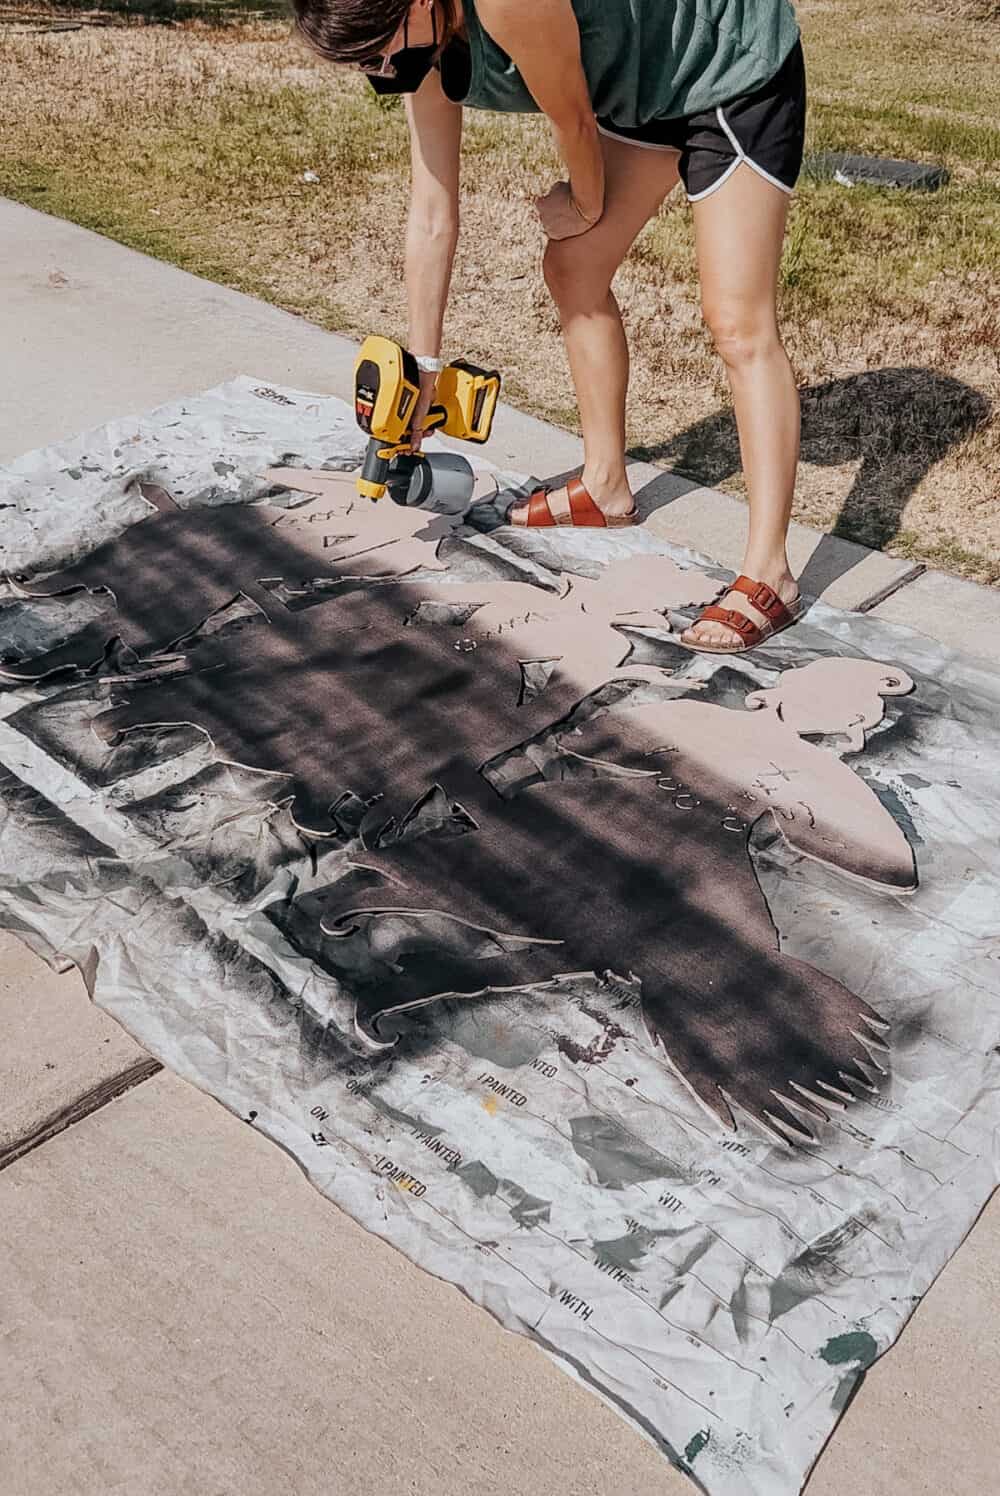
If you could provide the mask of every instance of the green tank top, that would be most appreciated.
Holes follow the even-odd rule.
[[[623,128],[638,128],[651,121],[698,113],[763,86],[777,73],[799,38],[799,29],[790,0],[570,0],[580,28],[583,66],[596,116]],[[462,0],[469,45],[470,83],[461,103],[471,108],[519,113],[537,112],[537,106],[509,56],[488,36],[476,14],[475,0]]]

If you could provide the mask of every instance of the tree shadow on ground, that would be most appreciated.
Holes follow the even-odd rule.
[[[834,978],[784,953],[750,856],[750,830],[777,810],[785,839],[843,871],[869,878],[874,869],[850,849],[871,815],[882,815],[911,877],[912,858],[905,839],[857,775],[779,723],[776,750],[767,718],[712,705],[704,682],[683,680],[689,655],[647,686],[668,716],[628,729],[607,710],[620,696],[613,682],[580,701],[578,680],[556,676],[534,706],[520,703],[520,654],[508,627],[468,642],[468,618],[421,622],[418,609],[439,596],[410,573],[366,573],[360,556],[336,556],[344,516],[314,500],[302,513],[247,504],[177,506],[165,489],[150,481],[140,488],[157,510],[27,594],[57,604],[87,593],[115,604],[29,660],[27,671],[0,678],[0,690],[28,682],[69,688],[19,707],[7,720],[96,791],[168,762],[200,736],[218,763],[239,774],[278,776],[271,811],[286,807],[300,844],[252,842],[205,844],[198,880],[229,890],[236,875],[268,890],[267,916],[299,953],[353,995],[355,1031],[373,1045],[386,1043],[396,1016],[445,998],[512,992],[588,974],[638,978],[649,1053],[661,1052],[723,1127],[734,1125],[729,1102],[801,1141],[806,1117],[828,1118],[809,1098],[871,1091],[862,1026],[881,1031],[878,1012]],[[553,770],[527,756],[502,795],[482,766],[553,730],[584,741],[584,754]],[[720,780],[675,711],[687,696],[697,719],[741,737],[742,767]],[[773,752],[793,771],[805,818],[774,785],[758,795],[741,787],[771,779]],[[144,822],[175,852],[170,797]],[[199,814],[199,790],[186,779],[169,787],[180,814]],[[302,847],[312,852],[313,885],[275,874],[301,863]],[[17,788],[22,819],[41,812],[32,790]],[[228,984],[236,950],[226,940],[217,979]],[[304,1010],[298,979],[282,1000]],[[757,680],[730,669],[744,696]],[[319,1013],[309,1010],[307,1034],[315,1040]],[[319,871],[324,849],[345,853]],[[875,865],[877,886],[900,887]],[[265,810],[260,790],[250,789],[250,805]]]
[[[881,551],[899,535],[907,503],[932,466],[990,419],[993,407],[981,392],[958,380],[917,366],[868,371],[800,390],[802,417],[802,461],[831,466],[859,460],[861,464],[832,528],[811,557],[802,580],[804,591],[817,595],[855,562],[849,550],[832,542],[845,539]],[[713,414],[664,444],[630,450],[632,459],[669,463],[671,469],[706,486],[716,486],[742,470],[738,436],[731,408]]]

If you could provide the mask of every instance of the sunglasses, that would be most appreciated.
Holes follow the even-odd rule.
[[[402,45],[391,53],[377,53],[366,60],[344,64],[352,70],[361,72],[371,77],[384,78],[397,76],[397,69],[394,59],[397,52],[403,52],[409,49],[409,34],[408,23],[409,19],[408,14],[404,19]],[[438,38],[436,9],[432,7],[431,13],[433,32],[433,44],[436,48]]]
[[[391,54],[378,54],[370,58],[360,61],[338,62],[338,66],[346,70],[361,73],[370,77],[395,77],[396,70]]]
[[[369,58],[356,62],[345,64],[352,70],[376,77],[393,77],[397,74],[394,60],[394,53],[376,53]],[[403,41],[401,50],[408,46],[408,16],[403,23]]]
[[[369,76],[380,77],[393,77],[397,73],[392,54],[376,54],[372,58],[348,65],[352,70],[359,71]]]

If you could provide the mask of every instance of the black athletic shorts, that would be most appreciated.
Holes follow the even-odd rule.
[[[679,173],[690,201],[697,201],[710,195],[724,183],[742,161],[787,194],[793,192],[803,161],[806,108],[806,76],[802,45],[798,42],[776,75],[761,88],[710,110],[683,117],[654,121],[635,129],[624,129],[598,117],[598,126],[603,134],[649,149],[674,150],[680,154]]]

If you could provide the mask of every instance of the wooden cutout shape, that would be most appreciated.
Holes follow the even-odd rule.
[[[305,552],[312,550],[320,564],[339,563],[357,558],[359,566],[355,574],[369,576],[402,576],[419,569],[444,570],[444,564],[437,559],[437,546],[441,539],[455,528],[460,520],[394,504],[388,497],[376,503],[356,495],[356,475],[318,472],[309,469],[273,468],[261,475],[270,483],[317,496],[319,503],[282,512],[284,516],[274,522],[279,529],[297,531],[296,540]]]
[[[196,724],[225,759],[291,777],[297,824],[319,832],[340,832],[330,808],[348,797],[368,819],[370,847],[355,872],[297,911],[294,903],[275,912],[309,953],[335,971],[349,945],[341,932],[388,915],[411,930],[404,951],[387,957],[383,940],[359,982],[359,1022],[371,1035],[392,1011],[442,995],[535,984],[565,973],[628,969],[641,979],[647,1026],[695,1093],[723,1122],[731,1122],[727,1095],[765,1121],[801,1132],[825,1105],[873,1081],[877,1014],[830,977],[783,955],[747,854],[746,818],[733,828],[736,785],[763,783],[760,811],[774,804],[801,845],[838,867],[883,878],[903,861],[899,849],[870,836],[859,848],[861,800],[873,824],[887,813],[842,764],[800,740],[772,711],[747,715],[684,700],[679,716],[600,720],[593,756],[624,766],[652,749],[672,747],[684,768],[686,796],[658,786],[656,776],[543,785],[503,802],[478,770],[488,751],[522,742],[534,719],[517,708],[516,655],[496,626],[521,590],[488,596],[475,651],[456,650],[456,627],[403,627],[403,620],[445,587],[379,579],[370,587],[348,586],[359,562],[339,552],[319,563],[316,526],[286,524],[286,512],[235,506],[153,515],[58,579],[57,585],[109,587],[117,599],[121,637],[138,655],[171,649],[189,672],[131,686],[126,673],[112,688],[120,703],[99,723],[108,739],[152,724]],[[551,719],[576,698],[573,675],[590,680],[594,671],[572,630],[598,618],[606,632],[623,596],[613,572],[610,584],[574,585],[563,611],[538,589],[523,586],[529,615],[536,599],[549,613],[570,677],[545,704]],[[107,648],[106,629],[89,630],[33,667],[92,668]],[[331,587],[319,607],[285,608],[268,589],[276,578],[291,588],[318,573]],[[207,626],[240,593],[257,608],[241,633]],[[777,786],[790,764],[799,801],[766,783],[778,733]],[[553,633],[529,620],[518,648],[549,650]],[[423,835],[410,835],[430,794],[439,805]],[[442,919],[467,933],[455,952],[441,938]],[[833,839],[843,799],[851,838]],[[650,596],[636,581],[627,601],[647,605]],[[13,719],[30,736],[31,707]]]
[[[548,679],[546,701],[550,721],[557,692],[573,691],[578,699],[592,692],[624,667],[632,647],[618,629],[625,626],[670,629],[666,609],[704,602],[718,593],[718,585],[698,570],[683,570],[665,556],[641,555],[611,563],[597,580],[574,576],[563,594],[547,593],[520,582],[497,582],[442,586],[438,592],[430,581],[434,601],[446,602],[456,610],[475,609],[457,628],[455,648],[479,651],[479,667],[506,672],[512,658],[520,665],[548,660],[558,667]],[[646,668],[640,672],[644,678],[656,673]]]
[[[913,690],[913,681],[904,671],[877,661],[848,658],[825,658],[783,673],[778,687],[751,693],[746,700],[747,708],[769,711],[799,734],[838,734],[848,736],[850,752],[861,752],[865,745],[865,733],[878,725],[884,716],[884,696],[904,695]]]
[[[358,860],[356,875],[311,898],[308,935],[301,947],[335,974],[346,975],[339,948],[345,936],[378,918],[410,916],[407,941],[391,948],[355,981],[361,1029],[383,1038],[392,1032],[391,1015],[448,995],[528,986],[577,972],[611,972],[640,978],[645,1028],[694,1093],[724,1125],[731,1126],[730,1099],[757,1117],[810,1135],[812,1122],[862,1088],[871,1088],[879,1068],[879,1014],[834,979],[783,953],[748,855],[746,825],[734,826],[726,800],[666,793],[651,779],[538,785],[479,822],[475,834],[404,842]],[[459,959],[438,930],[420,945],[420,919],[445,913],[496,940],[536,941],[531,950]]]
[[[563,741],[564,746],[594,761],[660,766],[660,775],[680,793],[711,797],[726,803],[731,817],[748,825],[769,812],[788,843],[804,854],[889,892],[913,892],[917,883],[913,852],[903,833],[867,783],[833,753],[805,741],[774,712],[736,713],[702,701],[684,699],[640,705],[598,718]],[[856,704],[865,700],[869,662],[841,660],[837,664],[858,665]],[[781,683],[797,671],[783,672]]]

